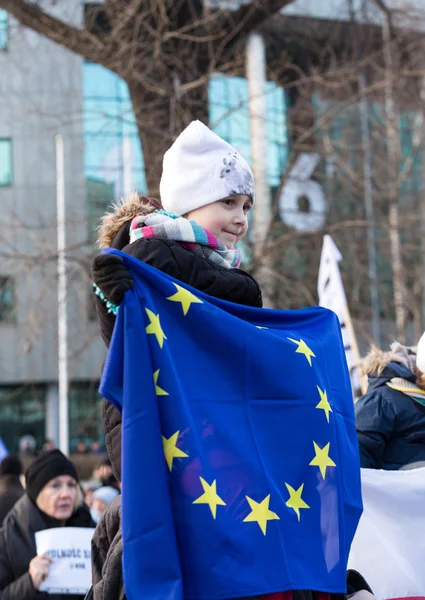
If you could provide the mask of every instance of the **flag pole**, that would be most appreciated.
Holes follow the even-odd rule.
[[[353,324],[347,302],[343,305],[344,316],[344,320],[345,324],[350,336],[351,342],[351,347],[354,357],[356,366],[360,361],[360,354],[356,337]],[[366,393],[367,389],[367,382],[365,376],[359,376],[362,395]]]
[[[330,235],[326,234],[323,239],[323,244],[319,268],[318,279],[318,288],[319,304],[324,307],[334,311],[340,322],[341,330],[347,362],[350,373],[351,384],[354,392],[359,387],[363,395],[366,389],[365,380],[361,378],[357,370],[360,359],[360,355],[346,296],[338,262],[343,258],[341,254]]]
[[[68,359],[67,336],[67,282],[65,248],[66,241],[65,230],[65,199],[64,168],[63,135],[56,135],[55,141],[56,149],[56,188],[57,210],[57,251],[58,257],[57,261],[58,283],[58,376],[59,398],[59,448],[66,456],[69,452],[69,427],[68,404]]]

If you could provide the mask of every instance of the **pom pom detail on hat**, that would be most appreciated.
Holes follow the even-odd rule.
[[[160,185],[161,202],[165,210],[180,216],[221,199],[238,194],[246,194],[255,200],[254,180],[252,172],[246,160],[229,144],[218,136],[200,121],[193,121],[179,136],[165,154],[163,161],[163,170]]]
[[[416,365],[418,369],[424,373],[425,373],[425,333],[423,333],[419,341],[417,346]]]

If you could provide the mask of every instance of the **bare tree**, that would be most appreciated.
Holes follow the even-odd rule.
[[[288,168],[299,152],[318,152],[322,158],[314,177],[324,188],[328,203],[328,213],[323,227],[302,232],[294,231],[278,218],[271,224],[268,251],[274,254],[275,307],[295,308],[317,302],[316,290],[317,272],[323,233],[331,233],[344,256],[342,267],[346,290],[356,326],[364,342],[372,342],[371,314],[370,285],[379,291],[378,318],[382,321],[383,331],[382,342],[398,339],[417,340],[424,326],[423,315],[424,296],[422,283],[423,261],[419,260],[423,233],[423,190],[422,163],[425,155],[424,132],[424,91],[423,36],[414,30],[392,26],[389,38],[383,39],[382,26],[366,20],[362,22],[323,24],[321,32],[317,23],[303,24],[303,32],[296,30],[292,38],[285,35],[286,45],[269,66],[272,76],[284,86],[292,101],[290,117],[292,136]],[[370,261],[366,232],[372,228],[375,235],[377,255],[374,282],[370,278]],[[367,99],[368,139],[362,134],[360,100]],[[302,45],[302,62],[288,59],[288,48]],[[374,215],[367,214],[364,200],[369,185]],[[286,179],[285,173],[275,197],[275,214],[278,215],[278,201]],[[302,206],[303,198],[299,198],[298,211],[314,214],[315,206]],[[396,18],[409,17],[399,9]],[[365,161],[367,143],[372,151]],[[359,86],[360,74],[365,80],[365,86]],[[389,65],[388,50],[393,62]]]
[[[157,191],[162,154],[179,132],[195,117],[208,121],[207,85],[211,72],[233,70],[243,65],[243,58],[235,62],[235,58],[243,47],[249,32],[294,0],[258,0],[242,5],[235,11],[210,7],[202,0],[105,0],[104,4],[88,4],[84,28],[78,28],[53,16],[33,2],[22,0],[0,0],[0,8],[4,8],[23,25],[93,62],[100,64],[120,76],[128,85],[144,153],[147,183],[151,194]]]
[[[400,255],[405,277],[404,308],[408,322],[414,320],[416,332],[423,326],[422,309],[424,295],[415,247],[422,242],[421,224],[418,220],[423,191],[412,190],[414,178],[417,186],[417,164],[425,145],[421,135],[413,142],[417,115],[424,111],[420,93],[424,70],[419,58],[423,51],[420,36],[393,28],[390,43],[396,69],[386,67],[381,27],[374,23],[304,22],[282,29],[283,18],[276,13],[289,1],[255,1],[234,11],[212,8],[200,1],[181,0],[107,1],[102,5],[88,5],[85,28],[76,28],[50,15],[32,2],[21,0],[0,0],[0,6],[5,8],[23,24],[118,74],[129,86],[144,151],[149,187],[155,192],[160,174],[159,162],[164,150],[187,122],[194,118],[207,119],[207,86],[210,75],[218,71],[231,75],[243,75],[244,51],[247,32],[258,26],[266,38],[269,58],[268,77],[284,88],[291,101],[288,117],[291,133],[288,167],[275,194],[275,218],[270,225],[270,242],[264,250],[273,254],[274,304],[277,308],[295,308],[316,303],[317,272],[323,233],[328,232],[333,235],[344,256],[343,273],[350,305],[357,326],[370,342],[370,298],[368,286],[369,258],[365,241],[367,229],[373,226],[377,241],[377,286],[380,292],[380,318],[389,322],[394,319],[394,275],[392,269],[390,233],[395,230],[388,217],[390,201],[409,207],[410,215],[401,210],[396,228],[400,239]],[[328,201],[328,211],[324,227],[304,232],[295,231],[278,217],[278,200],[294,158],[304,151],[320,153],[322,160],[314,176],[323,185]],[[370,138],[372,153],[370,183],[374,210],[374,221],[366,215],[364,206],[365,186],[364,169],[365,141],[360,134],[359,101],[364,97],[368,98]],[[398,157],[391,169],[391,192],[389,196],[388,137],[390,129],[386,121],[385,94],[390,88],[395,107],[404,117],[391,125],[392,139],[409,138],[409,154]],[[365,89],[359,89],[359,74],[367,75]],[[302,212],[312,208],[299,206]],[[266,21],[275,12],[277,17]]]

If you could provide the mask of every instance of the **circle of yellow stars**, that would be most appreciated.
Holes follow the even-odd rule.
[[[266,537],[268,521],[280,520],[279,516],[270,509],[270,493],[264,499],[258,502],[251,497],[245,496],[251,510],[242,522],[247,523],[254,522],[258,524],[262,533]],[[215,479],[209,484],[203,477],[199,477],[200,483],[204,492],[192,503],[198,505],[207,505],[214,520],[217,516],[217,507],[226,505],[225,501],[220,497],[217,491],[217,483]],[[189,459],[189,455],[178,446],[180,431],[178,430],[168,438],[162,437],[165,460],[170,472],[172,471],[174,459]],[[308,466],[318,467],[323,480],[326,480],[327,468],[337,466],[329,455],[330,449],[330,442],[323,447],[313,441],[314,456]],[[286,505],[289,509],[293,510],[299,523],[301,519],[301,510],[310,509],[310,507],[303,498],[304,482],[296,488],[285,481],[286,488],[289,495]],[[177,284],[173,283],[177,291],[166,299],[180,304],[184,316],[187,316],[192,304],[204,303],[188,290]],[[168,339],[162,328],[159,315],[146,307],[145,309],[149,322],[145,330],[147,335],[154,335],[161,350],[164,346],[164,341]],[[297,346],[295,352],[305,357],[310,367],[314,366],[311,360],[317,357],[303,339],[296,340],[288,337],[287,339]],[[323,411],[327,422],[330,423],[330,415],[332,408],[328,400],[326,391],[317,386],[320,400],[315,408]],[[153,373],[153,379],[156,396],[166,396],[170,394],[159,384],[160,368]],[[262,327],[256,326],[261,329],[268,329]]]

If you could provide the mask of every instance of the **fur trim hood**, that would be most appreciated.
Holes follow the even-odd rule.
[[[98,247],[101,249],[111,246],[113,240],[124,224],[130,221],[137,216],[145,216],[158,209],[162,208],[160,201],[156,199],[140,195],[136,192],[132,192],[127,198],[121,202],[112,205],[112,210],[102,217],[99,222],[98,235],[96,242]]]
[[[416,347],[411,347],[403,346],[397,342],[394,342],[390,347],[390,351],[384,351],[373,345],[372,346],[368,354],[364,357],[360,363],[359,370],[361,376],[380,376],[389,363],[393,362],[401,364],[411,371],[413,371],[416,359]]]

